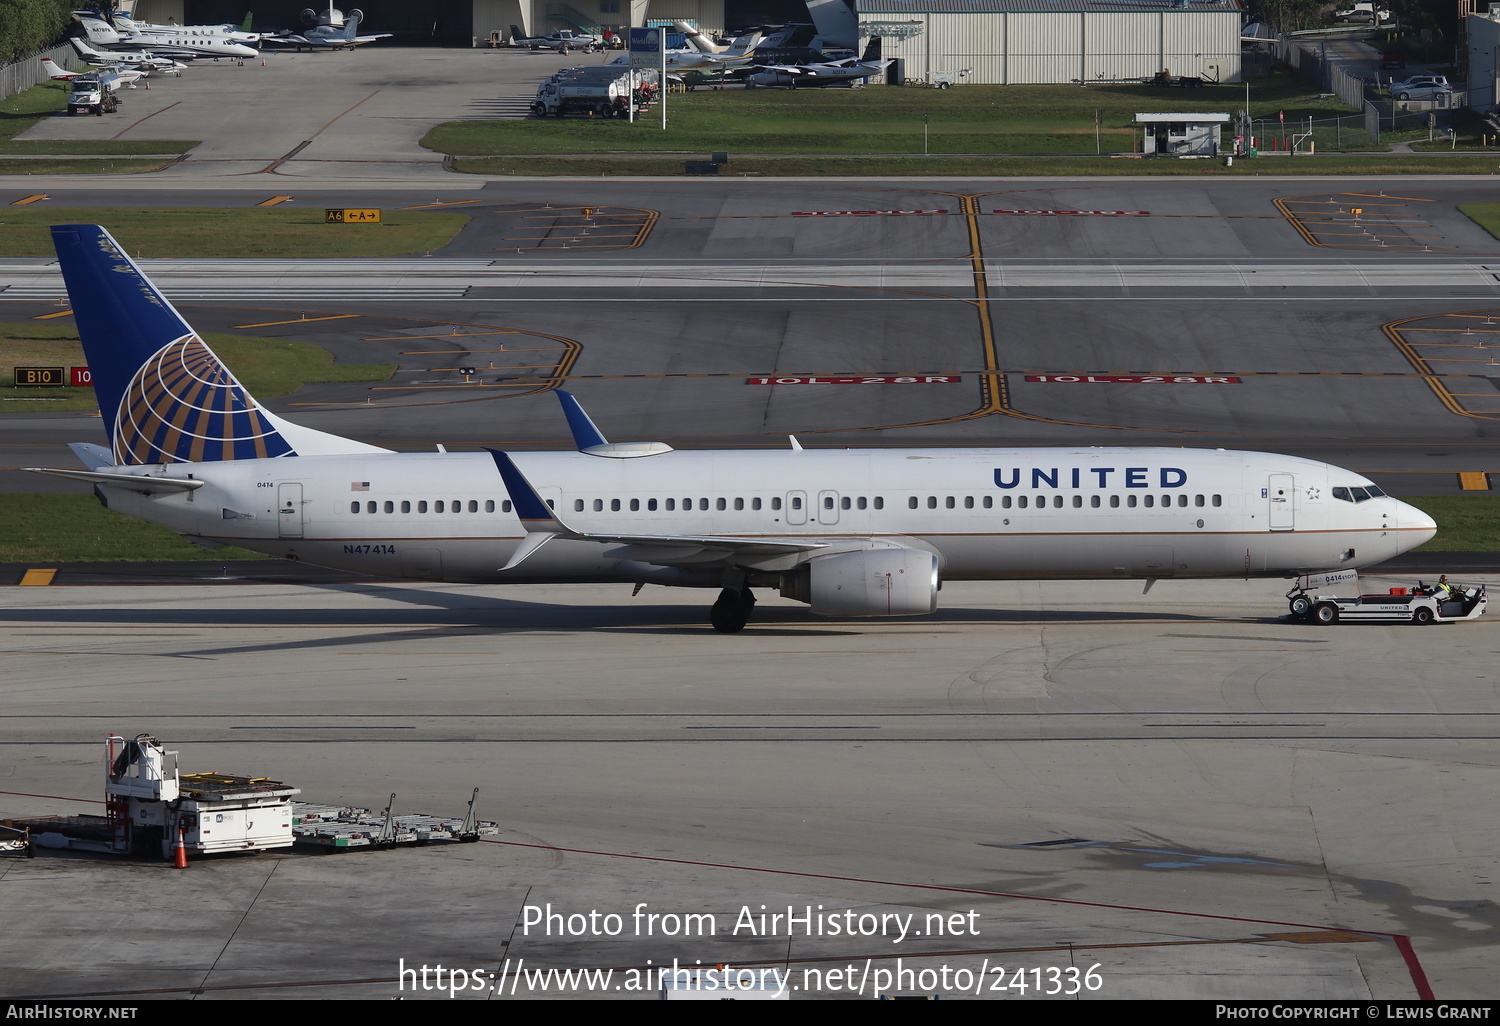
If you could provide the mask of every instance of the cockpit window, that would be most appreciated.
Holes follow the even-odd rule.
[[[1363,487],[1336,487],[1332,488],[1332,494],[1335,499],[1357,503],[1365,501],[1371,498],[1385,496],[1384,492],[1376,486],[1371,485]]]

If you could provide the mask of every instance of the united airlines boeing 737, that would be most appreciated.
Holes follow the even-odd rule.
[[[772,588],[830,617],[930,614],[943,580],[1287,577],[1378,563],[1434,537],[1434,520],[1353,472],[1306,459],[1249,452],[1157,448],[907,449],[744,451],[676,451],[662,443],[609,443],[568,393],[558,392],[579,449],[573,452],[400,453],[289,423],[259,405],[105,230],[87,224],[51,229],[103,415],[110,448],[75,443],[86,470],[36,468],[38,472],[90,482],[107,507],[168,527],[192,539],[381,576],[484,583],[635,582],[719,590],[710,621],[719,632],[739,631],[752,616],[754,588]]]

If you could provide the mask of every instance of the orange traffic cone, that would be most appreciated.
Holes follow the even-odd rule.
[[[186,849],[183,829],[179,826],[177,842],[174,851],[174,859],[173,863],[175,868],[187,868],[188,864],[186,854]]]

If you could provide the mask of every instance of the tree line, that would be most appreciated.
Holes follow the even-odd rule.
[[[63,40],[72,21],[71,12],[73,5],[69,0],[0,0],[0,63],[9,63],[36,53]]]

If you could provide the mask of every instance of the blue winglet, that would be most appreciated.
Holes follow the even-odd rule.
[[[582,407],[571,393],[560,389],[554,389],[561,404],[577,448],[581,451],[597,446],[609,445],[608,441],[597,428]]]
[[[489,449],[511,499],[518,518],[531,530],[556,525],[556,519],[552,510],[534,489],[507,454],[499,450]]]

